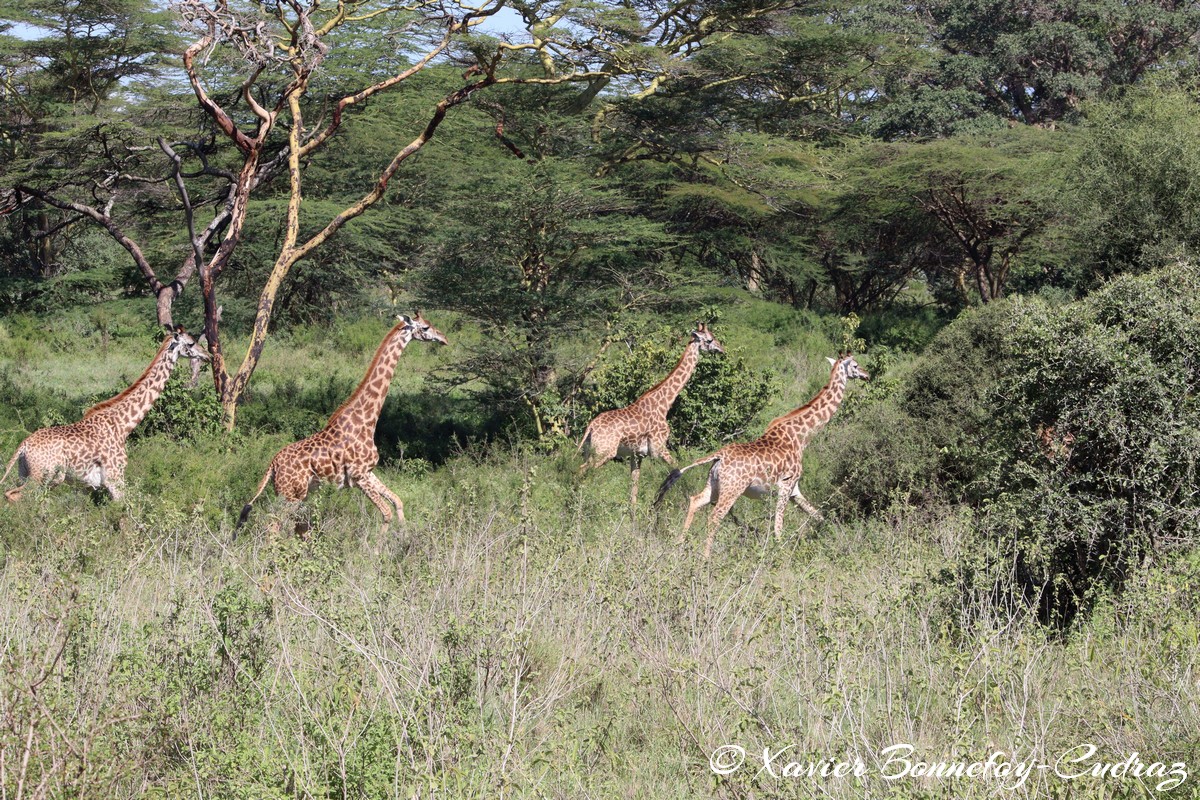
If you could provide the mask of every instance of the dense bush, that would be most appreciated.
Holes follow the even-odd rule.
[[[1064,200],[1072,217],[1067,239],[1076,251],[1071,282],[1085,287],[1126,270],[1142,271],[1178,257],[1193,258],[1200,250],[1200,219],[1195,210],[1200,199],[1200,108],[1190,93],[1154,90],[1136,91],[1119,101],[1099,104],[1090,109]]]
[[[163,391],[142,422],[134,431],[132,437],[138,438],[162,434],[179,441],[193,441],[203,436],[211,436],[222,432],[222,410],[210,383],[201,378],[198,387],[190,386],[190,370],[185,362],[174,371]]]
[[[1136,278],[1120,278],[1084,301],[1056,313],[1032,307],[1012,334],[1014,370],[1002,376],[993,399],[997,425],[1008,437],[990,436],[996,449],[1006,454],[1005,471],[991,482],[992,505],[985,526],[995,534],[1011,540],[1028,582],[1049,590],[1041,595],[1044,613],[1069,615],[1098,586],[1121,586],[1128,570],[1152,549],[1195,540],[1200,519],[1200,497],[1197,493],[1197,462],[1200,451],[1200,409],[1195,396],[1200,383],[1200,311],[1194,299],[1200,288],[1200,273],[1183,265]]]
[[[704,353],[669,415],[672,437],[671,447],[714,447],[743,433],[775,392],[775,380],[768,372],[752,370],[742,359],[730,354]],[[594,381],[585,391],[585,405],[591,416],[603,411],[628,405],[663,379],[677,364],[682,351],[681,341],[669,330],[664,328],[630,347],[624,358],[611,360],[596,371]]]
[[[857,511],[866,514],[882,511],[895,502],[925,504],[936,500],[977,498],[988,491],[977,484],[996,469],[996,455],[986,433],[992,429],[992,410],[987,401],[1012,356],[1008,337],[1024,307],[1023,300],[997,302],[968,311],[941,332],[910,367],[894,378],[872,364],[873,380],[867,390],[850,395],[837,424],[813,444],[831,468],[831,481],[840,486]]]
[[[833,478],[860,510],[879,510],[895,502],[918,503],[934,500],[969,504],[977,509],[981,536],[1001,541],[1005,576],[995,588],[1003,595],[1015,590],[1038,602],[1044,619],[1064,623],[1100,589],[1121,587],[1127,571],[1155,547],[1194,539],[1200,512],[1195,466],[1200,448],[1200,410],[1194,397],[1200,380],[1200,313],[1193,299],[1200,288],[1200,273],[1183,264],[1143,276],[1120,278],[1085,300],[1056,309],[1037,299],[997,303],[966,315],[947,327],[886,399],[856,412],[831,443]]]

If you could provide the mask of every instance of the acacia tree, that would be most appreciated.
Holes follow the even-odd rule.
[[[35,161],[40,178],[61,184],[71,180],[75,163],[91,160],[84,153],[89,134],[105,114],[169,70],[169,53],[177,48],[177,35],[169,15],[146,0],[79,0],[67,4],[57,0],[18,0],[0,10],[0,165],[19,182]],[[0,213],[22,242],[21,252],[14,248],[5,271],[51,277],[60,271],[65,241],[82,216],[69,208],[62,216],[32,193],[0,192]],[[15,28],[23,32],[19,37],[6,32]],[[92,145],[103,146],[93,137]]]
[[[586,174],[587,160],[575,153],[565,158],[548,155],[531,164],[513,162],[448,181],[453,187],[435,237],[421,261],[420,295],[440,307],[462,311],[481,321],[485,337],[453,367],[454,383],[480,382],[491,405],[509,419],[529,419],[538,437],[565,432],[569,409],[590,367],[587,355],[564,356],[551,346],[555,338],[584,324],[606,320],[609,333],[596,349],[606,350],[616,321],[627,311],[646,304],[665,280],[657,268],[671,241],[656,225],[636,216],[627,198]]]
[[[899,288],[913,273],[922,272],[945,297],[966,306],[975,300],[984,303],[1003,297],[1017,269],[1029,272],[1050,267],[1054,249],[1030,247],[1033,242],[1053,229],[1055,182],[1061,178],[1061,152],[1071,144],[1066,134],[1034,128],[1015,128],[987,136],[964,136],[924,143],[877,144],[853,160],[855,165],[826,201],[833,212],[830,219],[840,239],[830,257],[864,266],[878,292],[867,305]]]
[[[321,247],[349,222],[381,199],[402,164],[429,142],[448,112],[485,88],[506,84],[582,84],[583,106],[615,79],[626,75],[640,84],[639,93],[649,93],[711,39],[726,36],[742,22],[788,8],[794,0],[765,0],[697,5],[689,0],[662,0],[630,6],[623,3],[512,2],[525,24],[525,35],[508,39],[477,35],[476,27],[513,0],[488,0],[476,6],[454,0],[417,0],[403,5],[367,0],[255,2],[237,6],[226,0],[180,0],[172,7],[196,37],[182,55],[183,72],[197,103],[215,130],[215,138],[201,145],[179,145],[166,139],[159,142],[191,242],[180,278],[165,284],[158,279],[133,239],[112,217],[111,206],[55,196],[54,188],[22,187],[100,223],[133,254],[151,288],[168,286],[159,314],[167,313],[192,264],[201,285],[205,311],[205,333],[212,356],[214,382],[229,425],[261,355],[278,294],[295,264]],[[462,68],[460,83],[434,103],[411,139],[401,143],[354,200],[326,219],[309,219],[303,202],[305,165],[332,141],[354,108],[446,61]],[[218,285],[242,238],[251,198],[278,177],[285,180],[284,223],[271,271],[261,289],[247,351],[233,370],[223,347]],[[362,29],[376,32],[385,20],[400,35],[393,56],[348,67],[338,55],[357,46]],[[199,215],[192,195],[201,190],[216,208],[210,217]]]
[[[866,126],[884,138],[939,135],[1001,125],[1003,120],[1050,127],[1079,115],[1083,102],[1137,82],[1150,73],[1194,61],[1196,41],[1200,33],[1200,4],[1191,0],[919,0],[871,0],[866,5],[908,31],[921,53],[875,88],[880,110]]]

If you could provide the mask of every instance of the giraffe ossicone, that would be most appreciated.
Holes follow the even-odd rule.
[[[34,432],[21,443],[8,463],[0,484],[1,486],[15,465],[21,484],[4,494],[11,503],[19,500],[24,489],[30,482],[53,486],[68,480],[81,483],[95,489],[105,488],[115,501],[123,496],[127,439],[161,394],[177,361],[182,358],[208,361],[210,357],[182,327],[166,325],[168,335],[147,368],[133,384],[117,395],[87,409],[79,422],[44,428]]]
[[[772,421],[759,439],[749,443],[734,443],[671,473],[661,486],[655,500],[656,505],[662,501],[666,493],[686,471],[704,464],[712,464],[704,489],[691,498],[680,538],[682,543],[698,509],[711,503],[704,557],[709,559],[717,527],[740,495],[763,498],[773,490],[778,492],[774,526],[775,539],[781,538],[784,511],[790,499],[818,521],[824,517],[799,491],[803,452],[812,435],[830,420],[843,401],[848,381],[852,379],[869,380],[869,374],[859,366],[852,356],[844,355],[836,359],[827,359],[833,364],[829,381],[808,403]]]
[[[356,487],[362,490],[383,515],[383,533],[388,530],[394,516],[404,523],[403,502],[372,472],[380,459],[374,441],[375,429],[399,359],[408,343],[413,340],[448,344],[447,338],[424,319],[419,309],[415,316],[397,315],[398,322],[383,339],[358,387],[334,413],[323,429],[309,437],[286,446],[274,456],[254,495],[241,512],[233,535],[245,524],[253,504],[272,480],[277,495],[286,499],[295,509],[320,482],[331,482],[339,488]]]
[[[595,469],[615,458],[629,458],[631,472],[631,506],[636,506],[641,460],[646,457],[659,457],[671,466],[675,463],[667,449],[668,432],[667,413],[695,370],[701,352],[724,352],[724,348],[704,323],[697,323],[677,365],[665,378],[628,406],[603,412],[595,417],[588,425],[577,449],[586,457],[579,470],[580,476],[590,468]]]

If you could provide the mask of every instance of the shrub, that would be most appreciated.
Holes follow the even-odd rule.
[[[163,391],[142,422],[134,431],[132,437],[139,438],[161,434],[180,441],[194,441],[200,437],[218,434],[222,431],[222,409],[210,383],[202,381],[198,387],[189,387],[190,371],[185,363],[173,372]]]
[[[670,414],[673,446],[711,448],[742,434],[778,388],[772,375],[764,370],[753,370],[734,354],[704,353],[693,375],[682,391]],[[594,381],[585,391],[584,406],[592,416],[603,411],[628,405],[664,378],[677,365],[681,350],[678,338],[668,329],[664,328],[632,346],[623,359],[609,361],[596,371]]]
[[[996,471],[996,454],[984,433],[992,428],[993,413],[987,401],[1008,364],[1011,348],[1005,334],[1023,312],[1022,300],[997,302],[966,312],[939,333],[912,366],[897,378],[889,374],[892,357],[873,350],[870,367],[873,378],[864,391],[855,392],[847,401],[836,426],[814,443],[830,470],[831,478],[859,513],[870,514],[884,510],[893,503],[921,503],[944,498],[963,500],[978,496],[976,484]]]
[[[1200,508],[1196,485],[1200,422],[1196,393],[1200,380],[1200,311],[1192,300],[1200,290],[1200,273],[1184,264],[1138,277],[1122,277],[1086,299],[1056,309],[1038,300],[1015,299],[966,314],[941,333],[896,390],[874,406],[859,410],[839,436],[831,470],[847,496],[864,511],[878,510],[899,499],[911,502],[936,497],[970,505],[979,511],[979,535],[1001,545],[995,590],[1036,600],[1044,620],[1063,625],[1088,604],[1096,591],[1120,588],[1127,574],[1154,546],[1195,540]]]
[[[1200,453],[1200,408],[1195,400],[1200,381],[1200,311],[1193,300],[1200,288],[1200,274],[1183,264],[1141,277],[1124,277],[1060,313],[1027,314],[1012,335],[1017,369],[999,379],[993,401],[999,422],[1009,430],[1008,438],[991,437],[1006,455],[1007,475],[999,476],[991,488],[992,507],[987,529],[1012,541],[1027,581],[1041,588],[1043,614],[1069,617],[1099,587],[1120,587],[1126,575],[1151,549],[1172,543],[1195,541],[1200,504],[1197,488],[1197,460]]]

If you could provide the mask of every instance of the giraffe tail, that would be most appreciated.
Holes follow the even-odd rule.
[[[720,460],[721,456],[718,452],[696,461],[689,465],[680,469],[673,469],[660,487],[652,504],[656,507],[660,505],[666,494],[677,481],[682,477],[683,473],[697,466],[708,463]]]
[[[7,480],[9,474],[24,452],[22,443],[7,464],[3,477],[0,477],[0,486]]]
[[[275,469],[273,463],[265,473],[259,485],[255,494],[242,509],[232,537],[235,541],[240,530],[246,522],[251,511],[252,505],[262,493],[274,474]]]
[[[584,452],[586,447],[589,446],[591,434],[591,425],[589,425],[585,430],[584,434],[577,446],[577,453]]]

